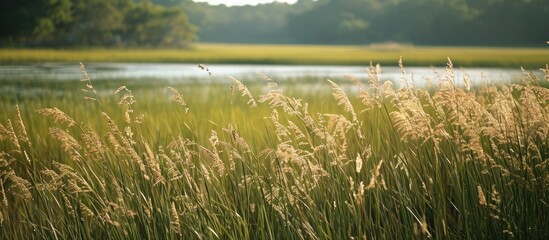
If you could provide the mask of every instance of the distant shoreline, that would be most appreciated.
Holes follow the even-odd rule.
[[[244,44],[195,44],[190,49],[115,48],[52,49],[42,48],[0,48],[0,64],[26,64],[52,62],[121,62],[160,63],[249,64],[298,65],[344,65],[367,66],[371,63],[386,66],[397,66],[401,55],[405,66],[443,66],[447,64],[447,56],[451,59],[455,67],[475,67],[524,68],[535,70],[549,63],[549,48],[488,47],[459,47],[393,46],[339,46],[317,45],[286,45]]]

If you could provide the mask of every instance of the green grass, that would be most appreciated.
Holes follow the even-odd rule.
[[[395,65],[400,56],[404,56],[408,66],[443,66],[447,61],[447,56],[451,58],[455,65],[459,67],[492,67],[517,68],[522,67],[536,69],[544,66],[549,60],[549,48],[499,48],[477,47],[412,47],[406,46],[394,47],[342,46],[288,45],[262,45],[196,44],[190,49],[29,49],[0,49],[0,63],[6,64],[52,62],[150,62],[173,63],[235,63],[258,64],[308,64],[331,65],[357,65],[368,66],[370,62],[379,63],[383,65]]]
[[[0,131],[0,238],[19,239],[39,238],[56,239],[353,239],[371,238],[407,239],[420,238],[449,239],[547,239],[549,226],[546,217],[549,213],[549,124],[547,120],[549,91],[536,79],[527,79],[513,86],[481,85],[471,90],[457,87],[450,81],[453,70],[449,67],[446,79],[443,75],[434,89],[392,88],[390,83],[379,83],[375,74],[357,86],[345,82],[302,85],[287,82],[275,88],[273,82],[251,83],[247,86],[258,106],[251,107],[236,85],[209,85],[193,84],[173,86],[186,101],[184,107],[173,100],[164,82],[136,81],[103,81],[91,82],[6,81],[2,84]],[[113,94],[119,84],[127,87]],[[97,100],[83,100],[90,96]]]

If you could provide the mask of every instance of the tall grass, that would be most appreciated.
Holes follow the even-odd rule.
[[[501,67],[517,69],[521,66],[532,68],[536,68],[545,64],[549,58],[549,49],[543,48],[519,48],[467,47],[405,46],[399,47],[367,46],[334,46],[312,45],[271,45],[239,44],[197,44],[189,49],[0,49],[0,63],[8,64],[27,63],[60,62],[75,62],[79,61],[92,62],[135,62],[188,63],[205,62],[203,63],[280,64],[346,65],[366,66],[372,61],[377,62],[385,66],[394,65],[399,56],[407,56],[407,65],[422,66],[444,66],[446,56],[451,56],[456,65],[462,67]]]
[[[474,87],[457,85],[451,61],[445,73],[431,89],[416,88],[413,77],[404,73],[398,88],[390,82],[380,82],[380,66],[370,66],[368,84],[353,78],[355,92],[340,82],[329,81],[325,85],[332,89],[332,97],[324,90],[299,98],[288,93],[272,79],[261,74],[265,84],[247,86],[235,78],[231,89],[222,85],[209,88],[175,87],[168,90],[133,90],[129,84],[107,92],[104,85],[92,82],[83,69],[82,92],[58,97],[54,95],[32,98],[23,96],[3,97],[4,119],[0,126],[0,219],[1,239],[49,238],[54,239],[181,239],[289,239],[446,238],[499,239],[512,238],[545,239],[549,238],[549,186],[549,90],[541,85],[549,79],[549,66],[544,69],[546,76],[544,80],[526,72],[521,82],[512,85],[482,84]],[[207,94],[196,89],[207,89]]]

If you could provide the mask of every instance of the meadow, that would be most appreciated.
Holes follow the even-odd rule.
[[[537,68],[546,64],[549,59],[549,49],[545,48],[450,47],[433,47],[389,44],[356,46],[291,45],[254,45],[232,44],[195,44],[188,49],[125,49],[121,48],[109,49],[94,48],[86,49],[0,49],[0,63],[5,64],[56,62],[128,62],[193,63],[276,64],[349,65],[367,66],[372,62],[381,64],[385,66],[395,66],[400,56],[406,56],[407,66],[445,66],[447,57],[451,57],[457,67],[497,67],[517,69],[521,67],[530,68]]]
[[[473,79],[455,79],[453,63],[449,62],[445,71],[426,88],[416,88],[413,79],[401,65],[403,74],[400,82],[381,81],[382,67],[370,65],[368,79],[349,78],[345,81],[314,83],[281,82],[258,73],[259,82],[227,78],[227,84],[166,84],[144,80],[96,81],[82,68],[83,80],[66,82],[41,80],[4,81],[0,98],[1,117],[0,122],[0,239],[150,239],[512,239],[549,239],[549,88],[549,64],[544,68],[542,78],[525,71],[522,79],[510,85]],[[90,53],[90,59],[119,61],[125,56],[104,50]],[[178,52],[155,51],[158,61],[181,61]],[[55,52],[48,61],[66,60],[83,53],[77,51]],[[30,62],[39,50],[9,50],[21,53],[16,57]],[[413,64],[421,64],[433,52],[422,52]],[[367,61],[347,57],[341,60],[334,54],[331,61]],[[205,80],[216,70],[203,67]],[[150,56],[152,51],[122,53]],[[8,61],[6,50],[2,50],[3,62]],[[533,51],[542,58],[547,52]],[[280,53],[272,58],[285,58]]]

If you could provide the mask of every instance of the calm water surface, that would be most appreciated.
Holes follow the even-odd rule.
[[[351,75],[365,81],[368,79],[368,67],[348,66],[302,66],[268,65],[231,65],[227,64],[207,65],[213,77],[209,77],[207,72],[198,68],[197,64],[158,64],[136,63],[98,63],[86,65],[89,76],[93,80],[140,79],[149,78],[183,83],[200,81],[211,82],[225,82],[230,83],[229,76],[248,81],[261,80],[256,73],[261,72],[278,81],[283,81],[289,79],[309,78],[323,80],[330,78],[336,80]],[[77,64],[48,63],[44,64],[22,65],[0,65],[0,80],[12,80],[35,79],[57,80],[64,81],[79,80],[82,75]],[[466,73],[472,81],[478,83],[485,81],[494,81],[507,82],[518,79],[522,74],[521,70],[489,68],[469,68],[465,69],[455,69],[456,82],[461,83]],[[445,68],[405,67],[407,78],[413,77],[418,86],[424,84],[427,79],[435,80],[445,74]],[[399,82],[402,78],[402,71],[397,67],[385,67],[381,66],[381,79]]]

